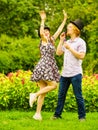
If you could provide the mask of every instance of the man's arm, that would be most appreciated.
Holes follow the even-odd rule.
[[[60,56],[61,55],[64,53],[62,49],[64,42],[65,37],[66,35],[64,31],[63,33],[61,33],[60,37],[60,41],[57,47],[56,54]]]
[[[56,54],[59,55],[59,56],[63,54],[62,47],[63,43],[63,39],[62,41],[61,39],[57,47]]]
[[[83,60],[85,56],[85,53],[83,52],[78,52],[72,48],[66,43],[65,42],[64,47],[70,51],[76,58]]]

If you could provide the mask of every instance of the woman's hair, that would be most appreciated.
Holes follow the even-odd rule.
[[[46,26],[43,28],[46,29],[50,32],[50,28]],[[40,28],[39,26],[38,32],[38,36],[41,37],[40,34]]]
[[[50,35],[50,41],[54,46],[54,41]],[[50,28],[47,26],[45,26],[44,29],[47,29],[50,33]],[[40,32],[40,28],[39,26],[38,33],[38,35],[41,39]]]
[[[77,37],[78,36],[80,35],[80,30],[74,25],[73,24],[73,29]]]

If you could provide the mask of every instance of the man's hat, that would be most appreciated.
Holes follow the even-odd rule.
[[[79,19],[74,20],[76,21],[71,21],[69,22],[73,24],[80,30],[82,30],[84,26],[82,21]]]

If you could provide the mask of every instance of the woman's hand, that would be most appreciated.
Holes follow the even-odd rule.
[[[41,12],[39,13],[42,20],[45,20],[46,19],[46,15],[45,11],[41,10],[43,11],[39,11]]]
[[[64,19],[68,19],[66,18],[68,17],[66,11],[65,13],[65,9],[64,11],[63,9]]]

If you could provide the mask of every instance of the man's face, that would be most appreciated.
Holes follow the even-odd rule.
[[[67,27],[67,35],[70,36],[74,33],[74,28],[73,30],[74,25],[71,23],[69,23]]]

